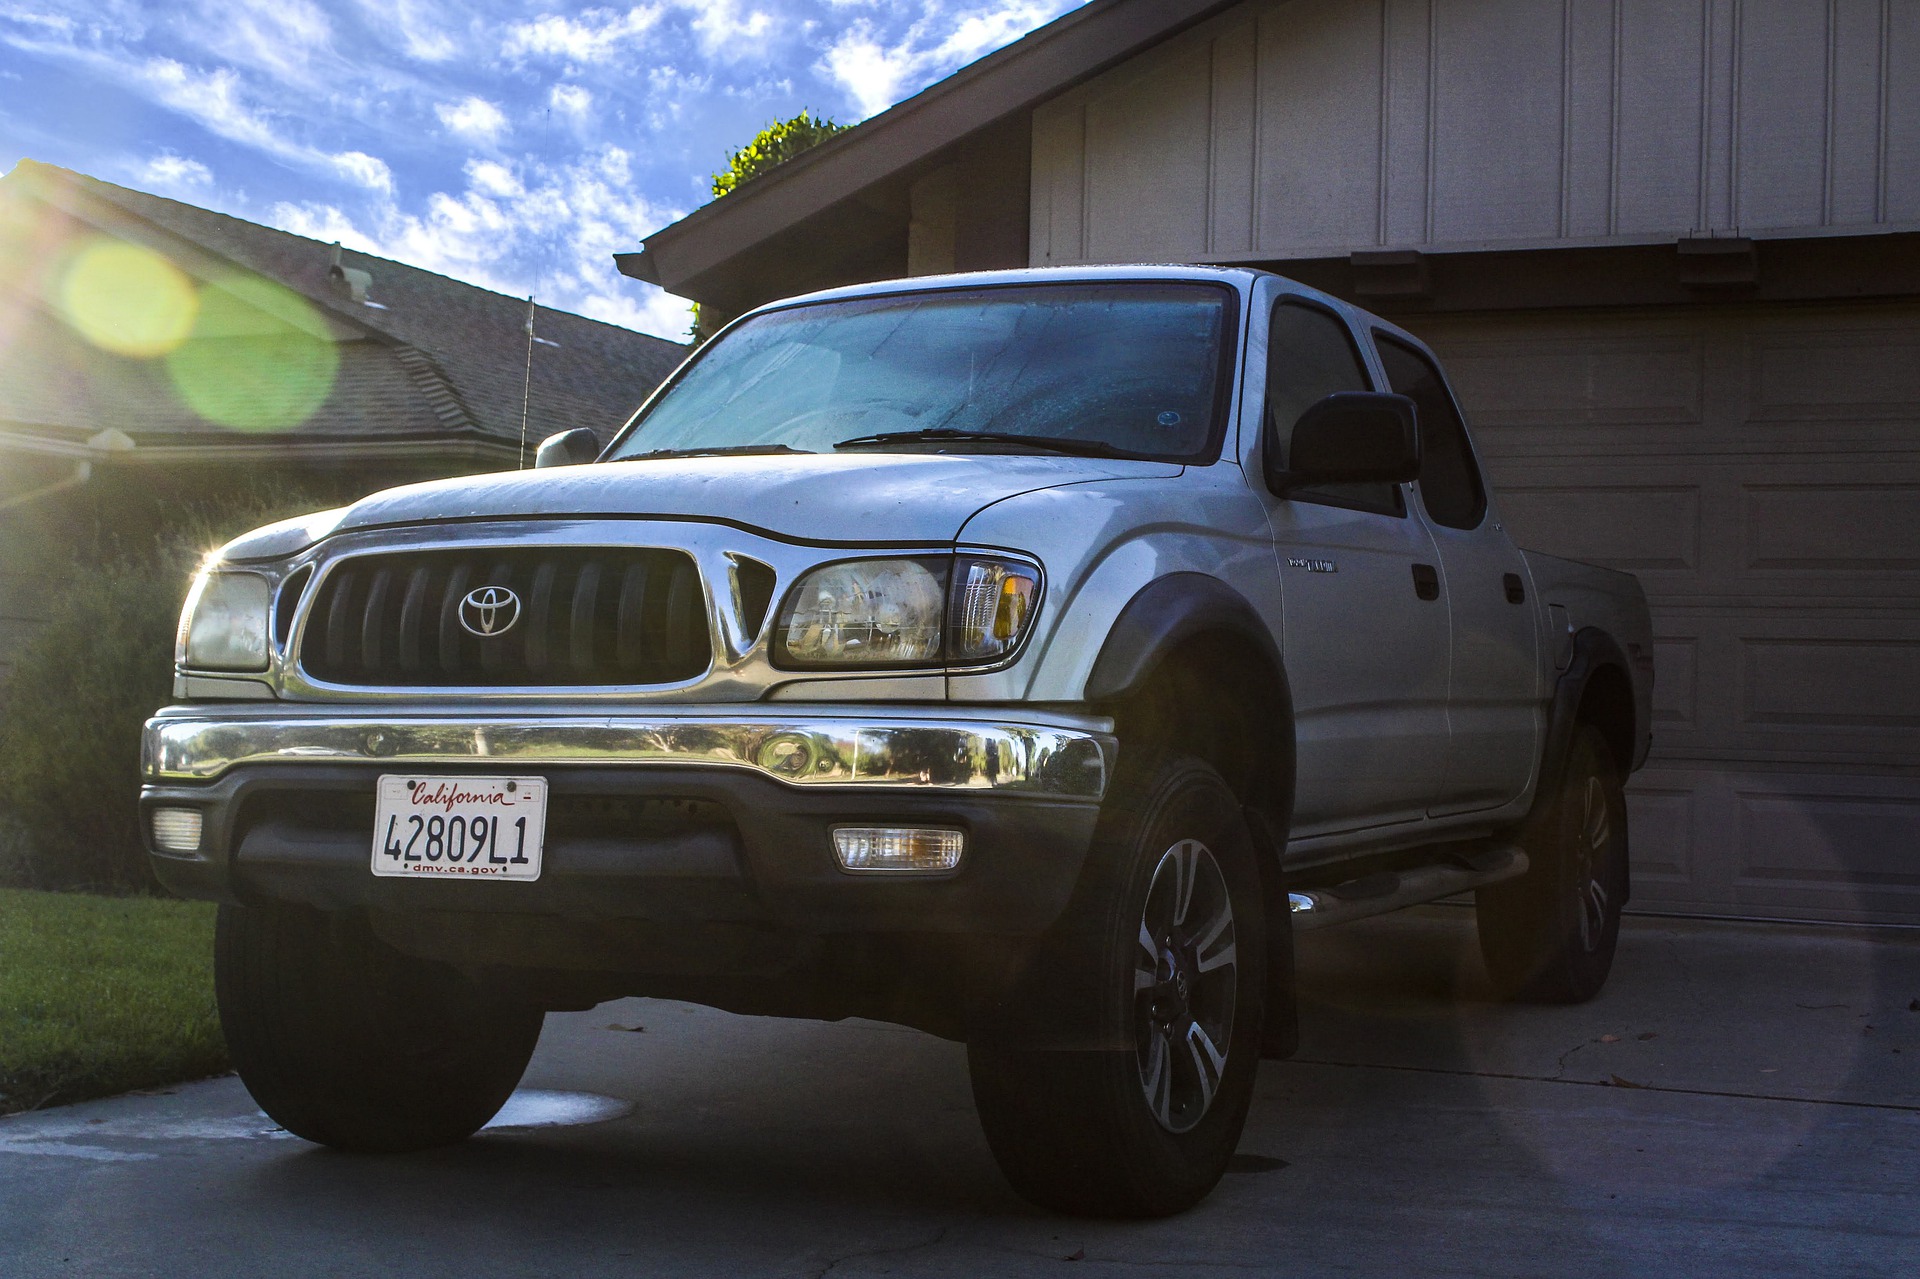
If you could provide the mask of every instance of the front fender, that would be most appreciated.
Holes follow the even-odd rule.
[[[1214,578],[1198,572],[1176,572],[1156,579],[1134,596],[1117,617],[1086,682],[1085,700],[1096,703],[1117,699],[1138,688],[1166,656],[1188,640],[1203,634],[1224,632],[1246,639],[1262,652],[1276,672],[1281,669],[1281,655],[1271,633],[1249,602],[1240,594]]]

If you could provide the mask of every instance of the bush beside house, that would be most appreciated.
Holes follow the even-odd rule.
[[[31,539],[41,563],[33,566],[35,579],[61,584],[45,603],[45,621],[15,656],[14,674],[0,689],[0,818],[9,826],[0,849],[0,885],[124,894],[158,891],[145,860],[135,805],[141,723],[171,697],[171,659],[178,614],[195,568],[207,553],[242,532],[273,520],[338,505],[363,486],[342,480],[330,485],[311,479],[304,484],[275,480],[223,492],[178,495],[145,511],[129,494],[116,501],[110,486],[79,512],[70,512],[64,534]]]

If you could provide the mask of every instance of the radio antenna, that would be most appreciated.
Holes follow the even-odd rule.
[[[529,295],[527,316],[525,321],[526,343],[525,371],[523,383],[523,407],[519,448],[519,469],[525,469],[528,421],[530,397],[531,361],[535,330],[535,303],[533,295]]]

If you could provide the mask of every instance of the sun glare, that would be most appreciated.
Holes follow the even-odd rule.
[[[167,371],[180,398],[208,421],[233,429],[255,432],[285,431],[301,426],[331,394],[340,357],[321,316],[300,295],[259,277],[237,277],[207,285],[201,292],[198,316],[190,339],[166,355]]]
[[[198,310],[198,295],[192,281],[165,257],[139,246],[116,240],[99,240],[81,249],[66,266],[59,283],[59,302],[64,316],[83,336],[100,348],[123,355],[146,359],[162,356],[180,347],[192,332]]]

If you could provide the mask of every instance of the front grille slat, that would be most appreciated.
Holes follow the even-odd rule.
[[[362,618],[361,635],[361,665],[370,673],[379,673],[383,665],[382,641],[385,637],[389,593],[392,579],[392,570],[388,567],[381,567],[374,572]]]
[[[524,641],[526,662],[530,671],[538,676],[546,676],[550,663],[549,652],[551,635],[552,603],[557,566],[550,560],[543,560],[535,570],[528,615],[521,624],[527,629]]]
[[[640,669],[644,652],[643,631],[646,595],[649,575],[646,561],[636,561],[627,565],[623,573],[616,623],[616,662],[622,673]]]
[[[658,549],[530,547],[473,552],[447,551],[392,552],[357,557],[322,576],[309,614],[316,620],[300,641],[299,664],[315,680],[349,686],[468,687],[647,685],[685,681],[707,670],[712,646],[698,568],[684,552]],[[480,608],[487,587],[513,592],[518,603],[491,614],[495,631],[485,635]]]
[[[570,614],[569,662],[575,676],[591,676],[595,662],[595,629],[601,564],[589,560],[581,566],[574,588]]]
[[[357,575],[351,567],[340,571],[330,583],[331,599],[322,601],[326,606],[323,611],[317,606],[315,611],[326,617],[325,640],[326,664],[333,667],[346,667],[349,663],[348,640],[353,630],[353,598]]]
[[[461,669],[460,645],[463,633],[458,618],[460,604],[469,587],[473,566],[463,561],[452,563],[441,599],[438,633],[438,660],[441,673],[448,676],[456,675]]]
[[[401,608],[397,658],[402,671],[415,672],[421,665],[420,646],[423,615],[425,611],[431,568],[424,563],[414,567],[409,577]]]
[[[690,563],[683,572],[677,564],[672,572],[665,613],[666,633],[665,638],[670,660],[677,663],[686,660],[687,654],[688,631],[692,624],[691,614],[695,602],[697,583]]]

